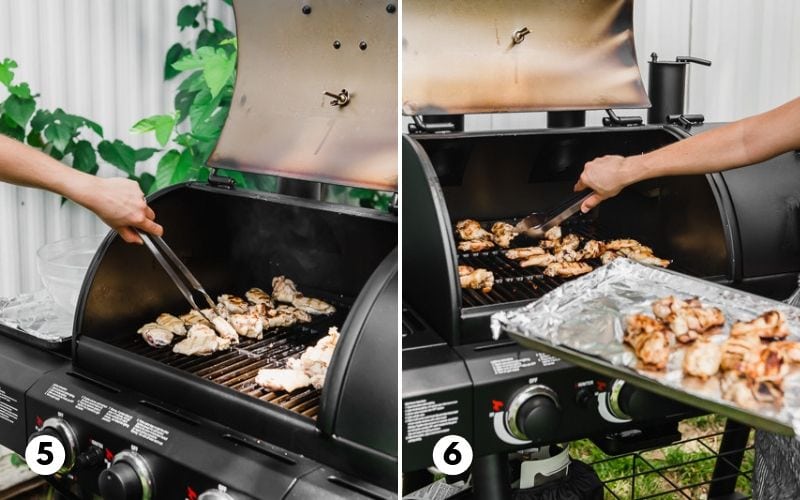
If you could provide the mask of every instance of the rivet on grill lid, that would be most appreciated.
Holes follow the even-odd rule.
[[[386,11],[391,14],[392,14],[396,11],[396,7],[395,4],[389,3],[386,7]]]
[[[307,15],[311,13],[311,9],[312,10],[310,5],[303,5],[302,10],[303,14]]]
[[[335,40],[333,43],[333,47],[336,49],[339,49],[341,46],[341,42],[339,40]]]
[[[365,41],[361,41],[359,44],[359,48],[362,50],[366,50],[367,46],[367,43]]]

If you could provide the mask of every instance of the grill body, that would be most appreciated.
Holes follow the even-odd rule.
[[[322,297],[338,306],[332,317],[315,318],[313,323],[270,331],[261,341],[243,340],[238,349],[202,358],[186,357],[151,348],[137,339],[136,329],[162,312],[183,313],[187,308],[183,297],[148,252],[126,244],[113,235],[104,242],[87,274],[76,314],[73,361],[76,369],[118,383],[195,414],[391,488],[396,474],[396,445],[390,424],[395,414],[396,374],[375,372],[374,357],[382,367],[396,362],[395,306],[391,308],[391,298],[396,296],[396,217],[372,211],[271,194],[231,191],[207,185],[187,184],[162,191],[150,202],[164,226],[172,229],[165,239],[211,294],[242,293],[254,285],[268,290],[273,276],[282,275],[292,278],[306,295]],[[297,356],[335,325],[342,335],[322,392],[311,389],[290,394],[268,392],[254,385],[253,379],[259,367],[280,367],[287,357]],[[364,423],[358,410],[380,418],[388,424],[371,432],[353,432]],[[372,385],[353,395],[353,380],[371,379]],[[342,407],[354,405],[355,414]]]

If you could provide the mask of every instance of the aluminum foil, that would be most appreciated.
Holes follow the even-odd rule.
[[[0,323],[11,328],[19,330],[34,337],[50,342],[62,341],[72,336],[72,330],[74,315],[69,314],[58,307],[50,294],[45,289],[29,294],[23,294],[13,297],[0,297]]]
[[[682,298],[699,297],[705,306],[718,307],[725,313],[726,324],[720,333],[709,339],[720,344],[728,337],[730,325],[739,320],[747,321],[771,309],[778,309],[785,315],[790,331],[789,340],[800,340],[800,309],[789,305],[667,270],[647,266],[625,259],[617,259],[611,263],[561,286],[522,308],[501,312],[492,316],[492,330],[496,339],[503,330],[558,346],[563,346],[597,357],[600,361],[630,368],[639,374],[696,397],[737,408],[735,404],[722,398],[718,376],[704,382],[694,377],[684,377],[682,371],[683,349],[676,349],[671,353],[666,371],[660,372],[639,369],[634,352],[623,343],[625,317],[638,313],[652,313],[651,305],[654,300],[670,295]],[[794,368],[784,380],[784,401],[781,407],[767,403],[740,409],[791,426],[800,437],[800,370]]]

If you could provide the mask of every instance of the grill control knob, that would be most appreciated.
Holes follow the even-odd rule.
[[[78,441],[75,433],[71,426],[62,418],[58,417],[52,417],[44,421],[40,430],[32,434],[30,439],[42,435],[46,435],[54,437],[63,445],[65,452],[65,461],[63,467],[57,472],[64,473],[73,469],[79,452],[78,445]]]
[[[101,495],[104,499],[123,500],[150,500],[153,495],[153,480],[150,468],[144,458],[137,453],[130,451],[124,451],[117,454],[114,458],[112,465],[101,473],[98,479],[98,485]]]
[[[557,395],[548,387],[541,385],[533,385],[527,387],[515,395],[508,407],[506,414],[506,423],[509,433],[518,439],[529,440],[536,442],[549,437],[558,427],[560,423],[561,413]]]
[[[671,415],[690,411],[690,408],[674,400],[660,396],[649,391],[636,387],[621,380],[616,380],[612,383],[607,405],[609,412],[615,417],[623,420],[638,419],[655,419],[667,417]]]

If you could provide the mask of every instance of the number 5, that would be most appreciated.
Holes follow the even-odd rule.
[[[43,441],[39,443],[38,453],[37,451],[38,457],[36,461],[43,466],[49,465],[53,462],[54,458],[53,452],[49,450],[51,449],[53,443],[49,441]]]

